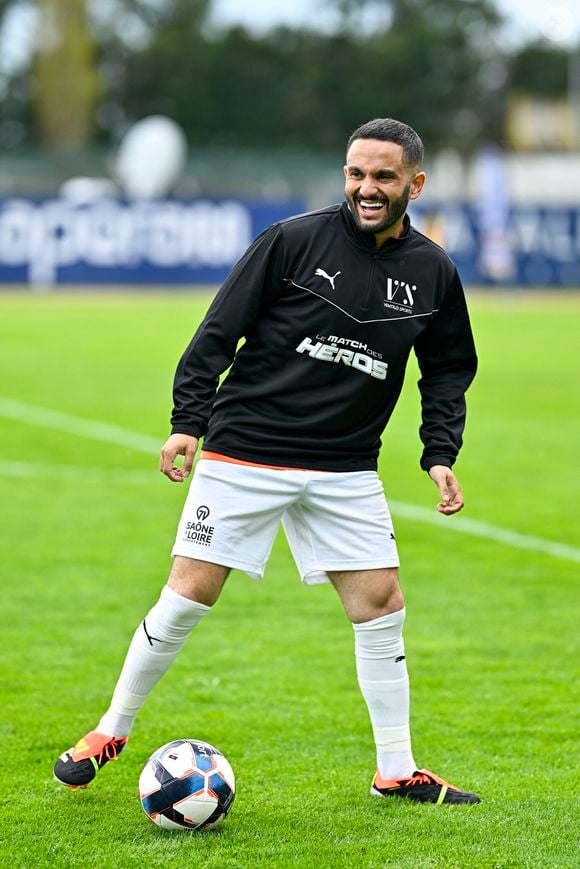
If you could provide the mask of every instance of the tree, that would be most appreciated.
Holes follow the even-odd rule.
[[[47,36],[35,62],[35,100],[44,139],[55,144],[77,146],[89,141],[93,131],[102,142],[118,136],[130,122],[151,113],[167,113],[183,126],[191,143],[201,146],[221,145],[269,149],[275,147],[342,148],[346,134],[369,117],[391,115],[414,125],[431,149],[448,146],[469,152],[485,141],[502,142],[506,99],[513,87],[533,93],[564,92],[563,72],[568,52],[530,45],[516,53],[512,61],[499,46],[501,18],[491,0],[320,0],[337,11],[337,32],[326,33],[313,29],[279,28],[259,36],[240,27],[212,33],[205,27],[210,0],[35,0],[46,16],[42,31]],[[21,76],[4,101],[21,125],[29,125],[29,97]],[[15,0],[0,0],[0,17]]]
[[[502,61],[495,42],[500,18],[489,0],[333,0],[339,7],[342,25],[336,33],[280,28],[259,37],[239,27],[208,38],[191,16],[188,0],[173,0],[172,13],[161,20],[148,47],[127,57],[122,92],[114,82],[109,96],[135,118],[148,107],[168,110],[184,126],[191,141],[201,145],[215,143],[250,147],[293,146],[342,148],[345,134],[368,117],[392,115],[414,124],[430,145],[451,144],[469,151],[482,134],[496,140],[501,137],[503,101],[487,72],[490,62]],[[360,13],[370,7],[390,13],[382,16],[383,25],[371,34],[361,23]]]
[[[210,0],[164,0],[110,0],[105,4],[88,0],[34,0],[38,12],[37,47],[29,70],[15,72],[10,80],[1,82],[5,103],[19,122],[28,117],[27,104],[32,102],[38,135],[41,141],[55,148],[79,149],[92,141],[96,126],[96,111],[103,98],[103,73],[108,71],[99,61],[111,53],[124,62],[123,52],[130,52],[135,34],[147,43],[165,19],[172,16],[175,7],[189,8],[191,19],[199,23]],[[8,12],[20,5],[20,0],[0,0],[0,26]],[[4,139],[0,129],[0,142]]]
[[[212,51],[211,43],[201,34],[211,0],[167,0],[163,3],[140,0],[117,0],[129,16],[137,16],[142,28],[142,39],[140,45],[126,38],[118,20],[101,21],[98,28],[100,48],[100,65],[103,82],[103,102],[107,109],[103,114],[103,132],[107,135],[118,133],[130,123],[145,115],[156,113],[168,114],[189,130],[195,125],[193,108],[199,100],[201,117],[207,118],[212,98],[210,83],[211,72],[207,65],[208,54]]]
[[[35,60],[36,84],[36,101],[41,138],[48,145],[61,148],[78,148],[90,142],[94,128],[94,115],[98,92],[98,84],[93,43],[87,29],[87,0],[40,0],[39,44]]]
[[[528,44],[517,51],[511,59],[511,85],[516,92],[547,98],[562,97],[567,91],[570,60],[569,52],[565,48],[542,41],[538,41]]]

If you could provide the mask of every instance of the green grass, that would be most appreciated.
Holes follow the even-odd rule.
[[[57,755],[95,723],[106,706],[131,633],[157,595],[169,568],[169,553],[185,490],[158,475],[156,456],[0,417],[0,480],[2,593],[1,765],[0,864],[13,867],[67,866],[99,867],[538,867],[577,866],[578,807],[574,759],[578,730],[575,659],[578,618],[577,563],[401,519],[397,523],[408,612],[406,643],[412,686],[412,723],[416,760],[484,797],[479,807],[419,806],[367,797],[374,761],[369,722],[354,676],[352,631],[330,587],[301,588],[284,538],[279,537],[262,585],[234,573],[217,605],[148,702],[136,724],[128,752],[87,791],[69,792],[52,781],[52,766]],[[577,353],[580,298],[474,297],[471,306],[482,368],[470,395],[466,445],[457,468],[467,499],[466,515],[527,534],[579,546]],[[0,296],[1,396],[124,427],[165,440],[174,365],[207,304],[206,295]],[[142,814],[136,787],[142,764],[156,747],[182,735],[213,741],[228,756],[237,774],[239,794],[221,831],[189,835],[161,833]],[[418,400],[413,367],[383,447],[381,471],[390,498],[431,508],[437,491],[418,467]],[[34,477],[10,477],[9,461],[41,464]],[[77,478],[61,474],[62,464],[85,469]]]

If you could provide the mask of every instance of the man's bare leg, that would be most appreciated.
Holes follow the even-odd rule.
[[[399,568],[383,568],[374,570],[342,571],[333,571],[328,574],[331,581],[340,597],[348,617],[354,624],[372,620],[401,610],[404,606],[404,601],[399,582]]]
[[[167,583],[172,590],[186,598],[211,607],[217,600],[222,590],[226,580],[230,572],[230,568],[212,563],[180,556],[175,556]]]

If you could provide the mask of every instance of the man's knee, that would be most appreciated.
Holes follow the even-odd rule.
[[[353,623],[359,623],[369,621],[403,609],[404,605],[404,600],[399,581],[399,573],[398,568],[381,568],[383,569],[346,572],[333,572],[329,575],[341,599],[348,616]]]
[[[399,568],[391,568],[385,570],[386,576],[385,584],[383,590],[379,592],[376,602],[377,606],[381,611],[380,615],[386,615],[401,610],[404,606],[404,599],[399,580]]]
[[[224,566],[182,556],[175,556],[167,584],[176,592],[184,597],[210,607],[217,601],[226,579],[230,572],[230,568]]]
[[[361,582],[360,604],[358,609],[357,618],[352,618],[353,622],[369,621],[402,610],[404,606],[404,599],[399,582],[399,568],[389,568],[379,571],[377,576],[369,577],[367,582]]]

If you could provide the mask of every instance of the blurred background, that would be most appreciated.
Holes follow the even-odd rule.
[[[272,221],[341,200],[345,139],[358,124],[377,116],[397,117],[415,127],[426,144],[428,184],[412,213],[414,223],[448,250],[469,286],[580,286],[580,13],[575,0],[548,4],[535,0],[298,0],[291,3],[243,0],[0,0],[0,284],[45,289],[55,285],[129,284],[182,285],[219,282],[253,237]]]

